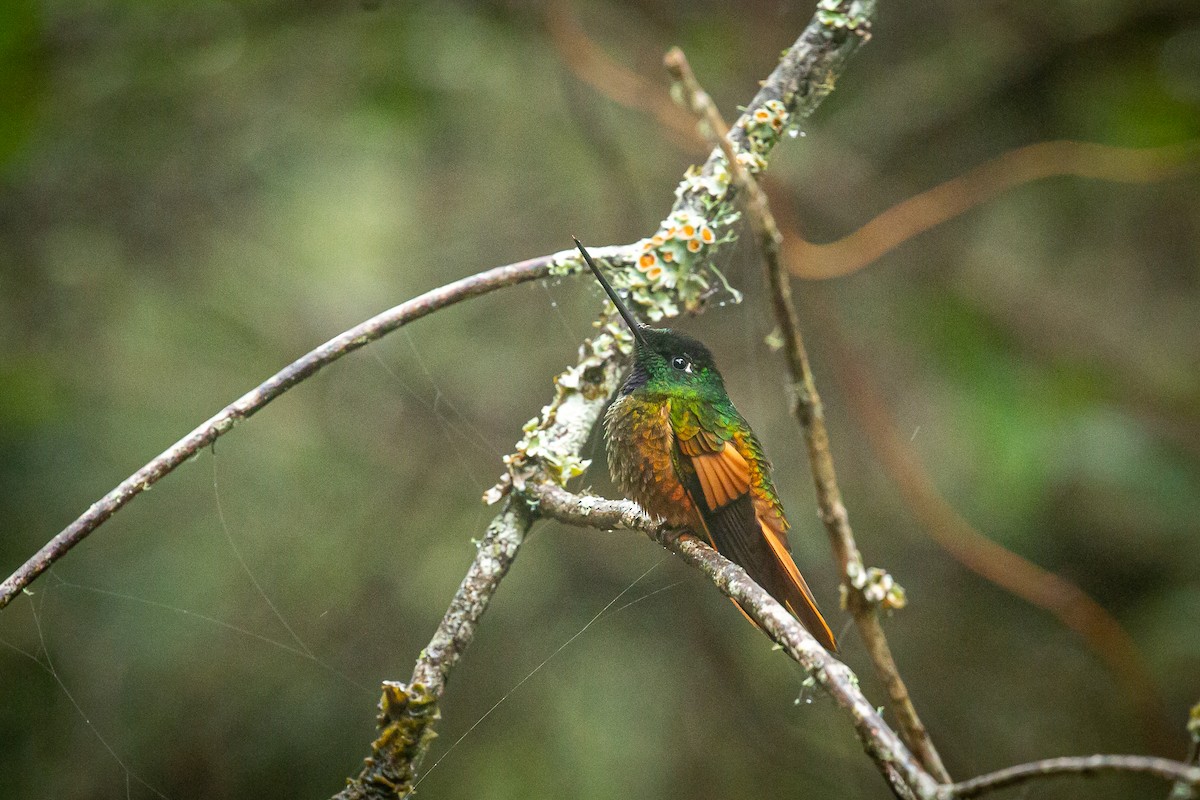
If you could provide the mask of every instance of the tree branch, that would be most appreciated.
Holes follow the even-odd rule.
[[[713,102],[698,82],[683,53],[677,47],[666,56],[665,65],[682,87],[688,105],[702,118],[733,167],[734,181],[742,187],[748,214],[763,254],[773,309],[783,336],[786,358],[795,388],[793,411],[804,432],[821,516],[840,564],[844,595],[878,675],[886,687],[903,736],[928,771],[942,783],[951,780],[916,711],[893,658],[877,614],[876,603],[868,599],[865,570],[853,536],[837,482],[822,409],[792,300],[787,275],[779,260],[782,238],[765,196],[750,173],[732,151],[734,136],[727,128]],[[896,585],[881,572],[875,587],[882,587],[884,577],[892,588]]]
[[[811,675],[815,680],[852,718],[856,733],[865,751],[875,762],[897,797],[934,798],[939,785],[921,766],[861,692],[857,678],[849,668],[826,651],[797,620],[738,566],[707,545],[647,517],[634,503],[573,494],[554,485],[542,485],[531,489],[531,496],[538,500],[537,513],[569,524],[601,528],[619,528],[640,530],[710,578],[722,593],[735,600],[773,640]]]
[[[340,334],[287,366],[227,406],[144,466],[91,506],[88,510],[52,539],[0,585],[0,610],[36,578],[125,505],[197,453],[298,383],[314,375],[323,367],[414,320],[451,305],[495,290],[543,277],[563,254],[545,256],[491,269],[437,288],[381,313]]]
[[[379,721],[380,735],[372,744],[372,751],[359,774],[336,796],[336,800],[391,800],[409,795],[414,789],[417,771],[433,736],[432,725],[439,717],[438,705],[451,671],[473,639],[478,623],[514,560],[533,519],[524,503],[511,497],[489,526],[477,554],[430,643],[421,653],[408,684],[389,681],[383,684]]]
[[[995,790],[1023,783],[1036,778],[1066,775],[1092,776],[1101,772],[1121,772],[1150,775],[1168,781],[1178,781],[1195,789],[1200,787],[1200,767],[1157,757],[1126,755],[1094,755],[1090,756],[1054,758],[1011,767],[945,787],[939,794],[939,800],[963,799],[977,797]]]
[[[825,651],[805,629],[739,567],[703,543],[647,516],[635,503],[570,493],[558,486],[548,484],[529,487],[537,515],[581,527],[639,530],[707,575],[725,595],[737,601],[762,629],[816,680],[854,720],[855,732],[898,798],[926,800],[961,800],[1042,777],[1070,774],[1088,776],[1107,771],[1146,774],[1176,783],[1192,792],[1200,788],[1200,766],[1154,757],[1130,755],[1106,755],[1054,758],[1011,767],[955,784],[937,782],[922,768],[861,693],[854,672]]]
[[[602,325],[601,335],[583,345],[579,363],[558,377],[554,400],[527,427],[516,453],[506,459],[507,475],[488,497],[492,503],[508,496],[434,636],[417,661],[409,684],[386,682],[380,704],[380,733],[361,772],[340,796],[345,798],[392,797],[409,792],[429,742],[449,675],[471,641],[479,621],[512,562],[533,519],[522,494],[526,486],[559,484],[583,470],[578,454],[616,382],[623,336],[615,326]],[[564,275],[582,266],[562,253],[499,268],[432,291],[356,326],[301,358],[208,420],[102,498],[0,586],[0,609],[46,569],[140,493],[289,388],[316,373],[321,367],[417,318],[458,301],[558,271]],[[667,546],[709,574],[727,594],[758,610],[758,623],[814,674],[854,716],[864,744],[900,797],[911,797],[913,785],[926,798],[934,785],[858,691],[847,668],[829,656],[795,620],[737,567],[692,539],[672,539]],[[822,0],[817,14],[765,82],[743,116],[739,146],[750,155],[756,172],[766,168],[766,157],[779,140],[780,129],[755,129],[754,116],[765,107],[778,116],[807,116],[829,91],[846,61],[867,34],[872,0]],[[726,153],[716,148],[701,169],[689,172],[677,192],[675,205],[660,231],[682,218],[699,219],[729,235],[712,246],[733,238],[731,207],[740,186],[727,180],[737,161],[726,162]],[[682,283],[649,285],[631,273],[625,287],[643,289],[631,297],[652,320],[677,313],[679,305],[697,311],[708,289],[703,258],[682,257],[677,264]],[[628,246],[594,250],[612,266],[633,267],[653,244],[651,239]]]
[[[626,107],[640,110],[652,116],[662,130],[669,133],[681,144],[697,141],[697,135],[691,120],[686,113],[671,101],[662,88],[617,62],[606,54],[602,48],[589,38],[571,12],[570,5],[566,0],[552,0],[546,4],[544,15],[551,43],[566,67],[579,79],[614,102]]]

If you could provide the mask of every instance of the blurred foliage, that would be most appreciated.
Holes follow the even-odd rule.
[[[113,485],[219,408],[301,353],[388,305],[477,270],[568,247],[572,232],[595,244],[631,241],[653,231],[684,168],[703,153],[682,150],[642,114],[615,105],[562,68],[536,4],[194,2],[20,0],[0,13],[0,570],[6,574]],[[511,289],[444,311],[356,354],[295,389],[128,507],[0,615],[0,797],[13,798],[329,796],[368,750],[380,679],[405,679],[463,573],[490,512],[478,503],[523,424],[549,397],[551,376],[571,359],[600,302],[589,282],[555,281]],[[1184,755],[1186,713],[1200,693],[1200,189],[1194,169],[1157,183],[1124,186],[1062,177],[1019,188],[907,244],[857,275],[796,291],[832,302],[933,479],[959,511],[993,539],[1086,588],[1132,632],[1164,701],[1156,737],[1100,660],[1052,619],[964,570],[928,541],[875,461],[861,427],[844,409],[823,330],[809,330],[846,499],[868,561],[888,567],[908,588],[911,605],[887,622],[898,661],[951,772],[958,777],[1044,756],[1109,750]],[[529,541],[451,685],[423,793],[431,797],[884,797],[886,790],[831,702],[802,696],[801,675],[705,583],[640,537],[541,526]],[[1191,0],[1044,3],[941,0],[920,4],[883,3],[875,34],[801,138],[780,148],[771,173],[789,187],[805,234],[821,242],[845,235],[887,207],[1011,147],[1050,138],[1147,147],[1200,138],[1200,8]],[[572,7],[586,30],[618,61],[660,83],[660,54],[678,43],[728,115],[747,99],[812,13],[811,5],[754,1],[733,12],[724,4],[588,3]],[[743,245],[722,265],[747,298],[680,324],[713,346],[735,398],[774,457],[798,557],[825,608],[835,605],[836,577],[815,513],[799,434],[790,420],[754,255]],[[1113,798],[1167,791],[1135,778],[1031,786],[1018,796]],[[852,633],[843,652],[873,699],[883,696]],[[555,650],[651,565],[656,567],[569,648]],[[557,655],[473,730],[483,713],[550,655]],[[584,483],[611,494],[601,450]]]

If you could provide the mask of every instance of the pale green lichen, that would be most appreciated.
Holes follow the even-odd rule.
[[[782,101],[772,98],[751,112],[743,114],[738,121],[738,126],[744,130],[746,142],[749,149],[740,151],[736,155],[739,164],[752,175],[760,174],[766,167],[766,156],[778,142],[791,120],[791,116]]]
[[[553,255],[548,266],[548,274],[557,277],[567,276],[583,270],[584,266],[577,250],[572,249],[558,252]]]
[[[539,416],[533,418],[523,426],[524,436],[517,444],[514,453],[505,456],[503,460],[513,476],[513,482],[518,490],[523,489],[524,483],[516,467],[523,466],[532,460],[542,464],[548,476],[560,485],[583,473],[591,462],[579,458],[577,454],[563,447],[549,432],[547,424],[554,416],[556,409],[553,402],[543,408]],[[495,493],[494,487],[485,497],[485,501],[494,503],[504,495]],[[560,382],[556,401],[563,391],[575,391]],[[560,379],[571,375],[580,368],[576,365],[562,375]]]
[[[436,734],[432,726],[440,717],[436,695],[419,682],[409,685],[390,681],[384,682],[378,722],[381,735],[372,743],[372,756],[368,758],[360,775],[350,781],[339,797],[352,798],[377,797],[383,795],[403,797],[411,793],[416,771]]]
[[[858,561],[851,561],[847,567],[846,573],[851,586],[858,591],[867,603],[889,610],[901,609],[907,605],[907,597],[904,589],[891,575],[881,568],[874,567],[866,568]],[[846,587],[842,585],[842,605],[847,606]]]
[[[621,330],[610,319],[601,323],[601,333],[582,344],[579,361],[555,378],[555,394],[551,402],[523,426],[523,435],[512,453],[503,458],[507,471],[499,483],[484,494],[484,502],[491,504],[498,502],[511,490],[522,492],[529,481],[547,479],[561,485],[582,474],[591,463],[578,455],[607,397],[615,387],[617,355],[631,349],[632,338],[628,332]]]
[[[860,31],[864,29],[869,25],[870,15],[870,7],[861,0],[852,0],[848,3],[844,0],[820,0],[817,7],[817,19],[828,28],[845,30]]]

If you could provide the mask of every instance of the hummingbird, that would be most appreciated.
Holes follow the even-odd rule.
[[[836,642],[792,556],[786,533],[789,526],[771,476],[771,466],[756,435],[732,403],[710,351],[697,339],[670,329],[651,328],[639,322],[611,286],[578,239],[574,240],[584,259],[630,329],[635,340],[633,365],[604,418],[608,458],[613,481],[648,513],[678,527],[686,528],[747,571],[748,575],[793,614],[826,649],[836,653]]]

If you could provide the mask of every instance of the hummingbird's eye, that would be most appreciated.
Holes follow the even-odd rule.
[[[690,365],[690,363],[686,357],[682,356],[677,356],[672,360],[672,365],[675,369],[682,370],[686,370]]]

